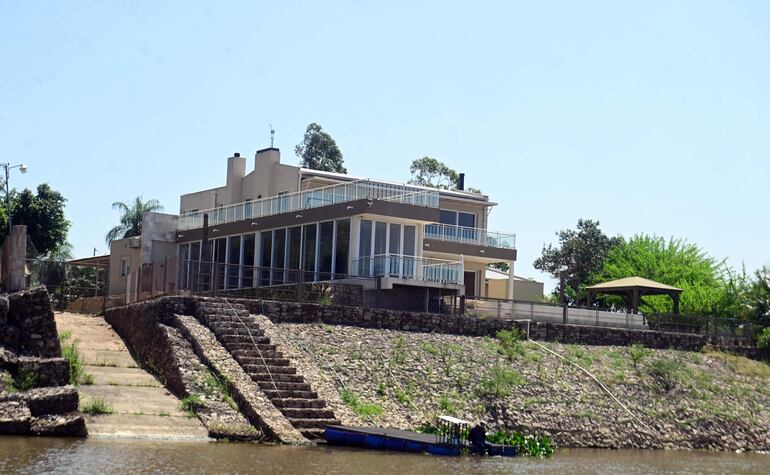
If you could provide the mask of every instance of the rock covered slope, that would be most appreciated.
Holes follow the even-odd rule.
[[[282,343],[285,353],[315,387],[343,422],[411,429],[433,421],[437,414],[449,414],[474,421],[485,419],[494,430],[501,429],[550,434],[561,447],[670,448],[729,450],[770,450],[770,366],[766,363],[711,350],[692,352],[647,349],[640,346],[627,347],[544,344],[548,348],[594,373],[643,423],[638,422],[583,372],[533,343],[522,341],[397,331],[319,324],[275,324],[260,316],[268,336]]]
[[[48,294],[44,287],[18,292],[0,297],[0,434],[31,435],[61,435],[86,436],[85,420],[77,410],[79,401],[76,389],[69,385],[69,367],[67,361],[63,358]]]

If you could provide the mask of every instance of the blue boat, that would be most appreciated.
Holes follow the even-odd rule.
[[[326,426],[324,435],[327,443],[331,445],[349,446],[379,450],[384,450],[452,456],[460,455],[463,448],[470,448],[464,437],[467,433],[469,422],[447,416],[440,416],[437,424],[438,434],[430,434],[399,430],[373,427],[357,427],[337,425]],[[488,451],[489,455],[504,456],[510,457],[518,455],[516,447],[497,444],[490,444]]]

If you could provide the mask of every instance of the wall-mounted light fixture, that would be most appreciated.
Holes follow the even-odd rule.
[[[371,208],[373,205],[373,201],[367,201],[367,207]]]
[[[211,232],[215,233],[219,232],[219,229],[215,228],[211,230],[213,231]]]
[[[178,234],[177,237],[177,239],[181,239],[183,236],[182,234]]]
[[[297,214],[295,217],[297,218],[295,219],[299,219],[303,217],[302,216],[301,214]]]
[[[258,224],[258,223],[253,221],[252,223],[251,221],[251,226],[257,226]]]
[[[482,254],[485,254],[485,249],[484,251],[483,249],[479,251],[481,255]]]
[[[348,205],[346,208],[348,210],[352,210],[354,207],[352,205]]]

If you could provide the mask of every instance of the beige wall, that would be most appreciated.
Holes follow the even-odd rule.
[[[247,174],[247,160],[243,157],[228,157],[227,162],[226,185],[222,187],[208,189],[203,191],[182,195],[180,199],[180,214],[192,209],[203,210],[210,209],[223,205],[227,205],[274,196],[281,192],[293,192],[298,191],[298,185],[299,167],[280,163],[280,151],[276,149],[266,149],[256,152],[254,159],[254,168]]]
[[[124,277],[120,276],[120,266],[122,258],[128,257],[129,261],[129,271],[132,273],[140,267],[140,261],[141,247],[139,238],[128,238],[113,241],[110,248],[109,281],[109,295],[122,294],[126,292],[126,282],[128,276]],[[140,244],[135,247],[130,246],[131,241]]]
[[[515,279],[514,284],[514,300],[524,301],[539,302],[543,301],[543,283],[524,279]],[[486,282],[487,297],[491,298],[506,299],[506,288],[508,281],[507,279],[488,279]]]

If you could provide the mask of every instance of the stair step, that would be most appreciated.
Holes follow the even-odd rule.
[[[317,398],[317,394],[313,391],[303,390],[284,390],[264,389],[263,391],[271,400],[274,399],[301,398],[313,399]]]
[[[292,425],[296,428],[318,428],[322,429],[329,425],[340,425],[339,421],[333,418],[320,418],[316,419],[300,418],[294,418],[288,417],[288,418]]]
[[[227,345],[228,352],[229,351],[235,355],[238,352],[256,352],[254,343],[231,343]],[[268,343],[257,343],[256,347],[262,352],[269,351],[276,351],[276,345]]]
[[[229,335],[225,336],[218,336],[218,339],[226,345],[239,344],[270,344],[270,339],[266,337],[262,336],[254,336],[253,338],[247,335]]]
[[[266,366],[262,364],[248,364],[242,366],[245,371],[250,374],[265,374],[274,376],[278,374],[289,375],[296,375],[297,371],[296,368],[289,366],[274,366],[270,365]]]
[[[300,430],[300,433],[309,440],[318,442],[321,441],[325,441],[324,431],[325,432],[324,428],[307,428]]]
[[[287,408],[325,408],[326,404],[324,400],[320,399],[287,398],[282,399],[278,398],[272,400],[273,404],[280,409]]]
[[[257,383],[260,388],[264,390],[272,390],[277,388],[279,390],[285,390],[308,391],[308,392],[312,390],[310,385],[305,382],[282,382],[276,381],[274,385],[273,382],[267,381],[258,381]]]
[[[282,359],[283,355],[282,353],[273,349],[263,349],[262,346],[276,346],[274,345],[257,345],[259,352],[253,346],[246,350],[236,350],[231,353],[240,362],[244,364],[249,364],[253,362],[250,360],[261,361],[262,357],[266,359]]]
[[[332,410],[327,408],[279,408],[284,415],[291,420],[298,419],[321,420],[327,419],[332,420],[334,419],[334,414]]]
[[[281,356],[266,355],[267,352],[262,352],[260,357],[260,353],[255,351],[253,355],[245,356],[238,356],[234,355],[235,357],[241,365],[262,365],[266,364],[270,366],[290,366],[290,360],[280,357]]]
[[[272,374],[264,373],[257,373],[247,372],[253,381],[258,382],[289,382],[300,383],[305,382],[303,376],[299,375],[292,374],[270,373]]]

